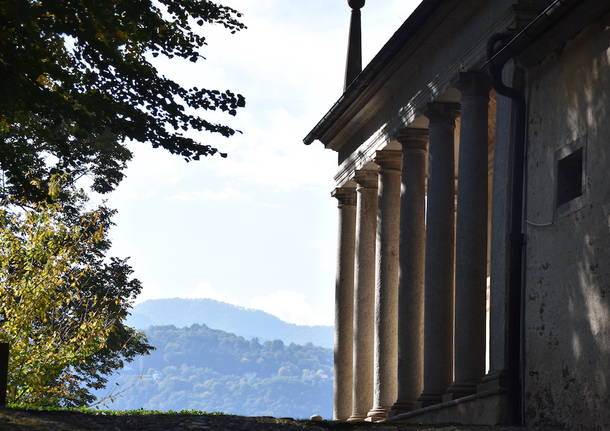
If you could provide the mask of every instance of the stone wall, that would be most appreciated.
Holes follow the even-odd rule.
[[[527,206],[525,320],[525,389],[526,419],[529,426],[564,426],[570,429],[610,429],[610,120],[610,20],[605,16],[565,44],[560,52],[551,53],[545,62],[530,71]],[[581,155],[584,168],[581,196],[558,206],[578,190],[578,167]],[[570,159],[563,158],[581,147],[583,151]],[[558,160],[568,161],[558,167]]]

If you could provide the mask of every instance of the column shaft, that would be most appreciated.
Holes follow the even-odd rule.
[[[353,363],[353,332],[354,280],[355,237],[356,215],[356,192],[354,188],[338,188],[333,193],[333,197],[337,198],[339,211],[339,226],[337,270],[335,293],[335,335],[334,358],[334,420],[347,420],[352,413]]]
[[[430,103],[426,115],[429,119],[429,174],[427,200],[426,229],[424,324],[424,388],[419,400],[423,407],[440,402],[452,380],[453,356],[453,314],[455,207],[454,167],[454,139],[455,119],[460,105],[449,103]]]
[[[423,348],[424,314],[424,272],[425,242],[425,195],[427,144],[427,129],[404,129],[398,138],[402,145],[403,160],[401,182],[399,250],[398,328],[397,400],[392,407],[392,416],[415,409],[417,405],[417,399],[423,388]]]
[[[397,318],[399,234],[401,151],[377,151],[375,161],[380,167],[379,175],[378,214],[376,253],[375,314],[374,349],[374,390],[373,409],[367,414],[372,421],[378,421],[387,418],[390,408],[396,399],[397,391]]]
[[[455,397],[473,394],[485,371],[485,310],[487,259],[488,165],[488,105],[490,88],[487,75],[481,72],[461,73],[458,87],[462,93],[460,138],[458,204],[456,231],[456,287],[455,310],[455,373],[454,382],[449,391]]]
[[[377,217],[377,172],[369,170],[356,171],[355,180],[357,184],[356,237],[356,247],[354,292],[354,336],[353,377],[354,381],[353,390],[353,410],[349,421],[360,421],[365,419],[372,406],[373,390],[373,344],[375,272],[375,250]]]
[[[509,301],[511,264],[510,260],[511,204],[512,192],[511,188],[512,154],[516,139],[515,135],[518,112],[517,103],[512,99],[505,97],[497,97],[496,128],[496,138],[494,154],[494,163],[492,211],[491,223],[492,227],[490,276],[491,280],[490,317],[490,347],[490,369],[484,379],[487,383],[486,387],[491,389],[506,388],[509,365],[508,347],[511,330],[510,320],[514,318],[518,320],[519,316],[513,316],[508,313],[509,307]],[[512,87],[522,87],[523,83],[522,74],[516,66],[514,60],[510,60],[503,69],[503,81]]]

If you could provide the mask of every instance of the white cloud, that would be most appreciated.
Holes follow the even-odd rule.
[[[308,298],[303,292],[299,292],[284,290],[278,290],[266,295],[256,296],[249,299],[247,306],[250,308],[259,309],[274,315],[287,322],[304,325],[332,325],[333,323],[329,316],[319,310],[314,309],[309,303]]]
[[[307,148],[300,139],[307,129],[307,123],[284,108],[274,108],[262,113],[256,118],[248,119],[244,129],[246,134],[235,138],[228,158],[221,163],[214,164],[218,176],[264,185],[283,190],[290,190],[315,187],[330,190],[334,173],[336,169],[336,155],[317,146]]]
[[[229,296],[226,292],[222,292],[211,287],[208,283],[202,282],[190,290],[184,295],[181,295],[181,297],[192,299],[196,299],[205,298],[223,302],[227,303],[231,303],[235,305],[239,305],[240,304],[235,304],[234,299]]]
[[[147,284],[141,295],[135,300],[136,304],[143,302],[150,299],[180,298],[197,299],[211,299],[246,308],[261,310],[273,315],[286,322],[302,325],[333,325],[332,316],[327,315],[323,310],[316,310],[310,304],[309,298],[302,292],[283,290],[278,290],[268,294],[249,297],[242,296],[238,297],[227,291],[217,290],[207,283],[203,282],[188,290],[182,291],[178,294],[169,290],[160,288],[154,285]]]
[[[230,187],[226,187],[220,190],[204,189],[193,191],[180,191],[174,195],[166,197],[168,200],[187,201],[202,201],[206,202],[211,201],[234,201],[243,204],[254,201],[254,198],[250,195],[248,195],[236,188]]]
[[[236,119],[221,113],[205,112],[206,119],[229,124],[245,133],[228,139],[203,133],[195,136],[200,140],[229,153],[229,159],[213,163],[205,159],[196,164],[206,164],[218,178],[229,178],[263,185],[282,190],[293,190],[302,187],[320,187],[330,190],[336,164],[336,156],[319,148],[306,147],[301,140],[324,112],[340,95],[346,36],[339,25],[322,25],[317,21],[311,26],[303,22],[303,8],[275,0],[261,0],[255,1],[234,0],[226,2],[243,12],[248,29],[233,35],[218,26],[203,29],[209,44],[203,49],[207,60],[196,64],[159,58],[154,62],[163,73],[184,85],[223,89],[228,88],[243,93],[246,98],[246,108],[239,111]],[[170,162],[168,166],[159,166],[160,178],[168,168],[173,179],[181,173]],[[305,9],[312,13],[324,2],[319,2]],[[154,160],[145,160],[153,170]],[[328,70],[335,70],[337,74],[329,74]]]
[[[141,292],[136,299],[134,304],[138,304],[145,301],[152,299],[168,298],[176,295],[168,295],[167,290],[160,286],[149,283],[146,283]]]

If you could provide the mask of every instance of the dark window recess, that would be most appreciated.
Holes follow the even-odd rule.
[[[582,195],[583,191],[583,148],[581,147],[558,161],[557,170],[557,207],[562,205]]]

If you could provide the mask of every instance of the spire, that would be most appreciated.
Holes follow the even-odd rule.
[[[361,22],[361,14],[360,9],[365,5],[365,0],[348,0],[348,4],[352,9],[349,36],[344,89],[345,90],[362,70]]]

